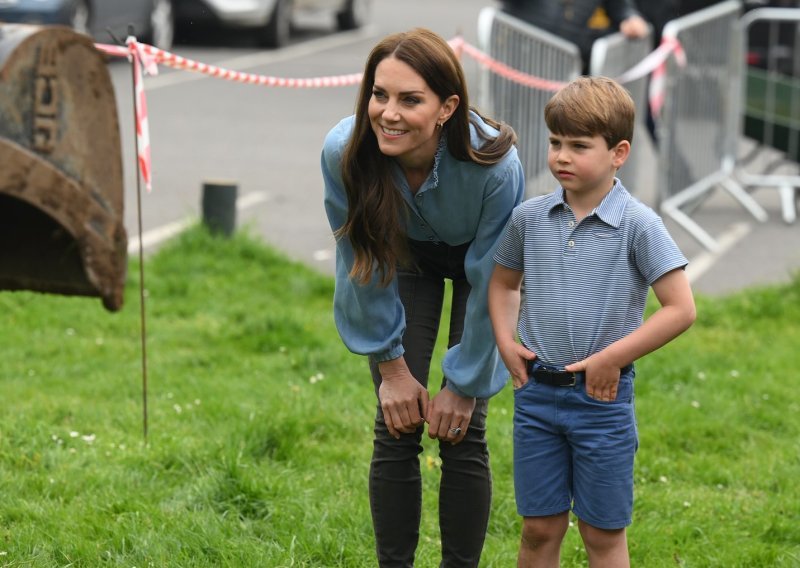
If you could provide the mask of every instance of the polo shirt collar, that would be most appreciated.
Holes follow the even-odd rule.
[[[591,212],[607,224],[616,228],[620,226],[622,218],[629,194],[622,185],[618,178],[614,178],[615,183],[611,190],[606,195],[598,206]],[[560,185],[557,190],[552,194],[553,197],[549,209],[551,210],[559,206],[568,206],[565,197],[565,190]]]

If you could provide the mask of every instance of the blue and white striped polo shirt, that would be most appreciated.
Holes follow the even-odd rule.
[[[651,209],[636,199],[615,178],[615,185],[594,211],[579,223],[565,201],[563,187],[549,194],[530,199],[515,208],[494,257],[497,264],[524,272],[524,289],[518,331],[522,343],[537,354],[541,361],[559,366],[582,360],[632,332],[641,325],[649,287],[660,277],[673,269],[686,266],[687,261],[667,231],[660,217]]]

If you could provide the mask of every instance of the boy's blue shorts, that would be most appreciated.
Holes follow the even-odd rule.
[[[639,444],[634,408],[634,369],[621,375],[616,402],[602,402],[587,396],[583,373],[579,374],[574,387],[553,386],[537,383],[532,378],[514,393],[514,475],[517,510],[521,516],[549,516],[572,510],[577,517],[592,526],[607,530],[624,528],[631,523],[633,504],[633,479],[634,457]]]

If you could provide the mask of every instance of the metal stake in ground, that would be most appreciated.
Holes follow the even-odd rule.
[[[136,66],[141,64],[136,50],[132,50],[131,64],[132,76],[134,133],[137,149],[134,153],[137,184],[137,217],[139,240],[139,281],[140,303],[140,327],[142,362],[142,389],[143,411],[143,432],[145,444],[147,444],[148,432],[147,361],[146,338],[145,280],[144,273],[143,241],[141,237],[143,233],[141,193],[141,173],[138,161],[138,104],[136,88],[136,76],[137,70]],[[129,35],[133,35],[133,29],[129,29]]]

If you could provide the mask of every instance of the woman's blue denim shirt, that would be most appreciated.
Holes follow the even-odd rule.
[[[468,300],[461,343],[450,348],[444,357],[443,370],[450,389],[461,395],[488,398],[501,390],[509,376],[497,351],[487,307],[488,283],[494,268],[493,256],[500,237],[514,207],[523,200],[525,185],[523,170],[514,147],[499,163],[488,166],[457,160],[449,153],[443,136],[430,174],[416,194],[412,194],[401,168],[396,164],[395,178],[410,213],[406,226],[409,238],[458,245],[471,242],[465,260],[465,274],[472,288]],[[348,277],[355,257],[348,238],[338,238],[336,244],[336,282],[334,300],[334,317],[340,336],[350,351],[371,357],[378,362],[395,359],[404,354],[402,340],[405,327],[405,317],[395,278],[386,288],[378,285],[378,274],[367,285],[360,285]],[[348,202],[341,175],[342,154],[354,126],[355,116],[344,119],[329,132],[324,143],[321,162],[325,188],[325,207],[331,228],[335,231],[346,221]],[[482,140],[475,131],[475,123],[492,136],[498,133],[472,111],[472,147],[480,147]]]

